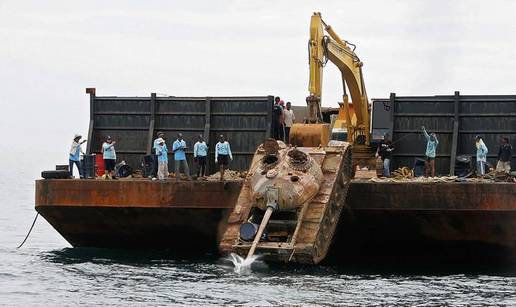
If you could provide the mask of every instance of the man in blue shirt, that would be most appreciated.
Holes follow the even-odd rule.
[[[159,138],[154,141],[157,143],[156,150],[156,154],[158,161],[158,179],[160,180],[164,180],[169,177],[167,176],[169,175],[168,168],[168,149],[165,142],[162,138]]]
[[[106,179],[111,179],[115,178],[113,173],[115,168],[116,160],[116,154],[114,146],[117,142],[114,142],[110,136],[108,136],[105,141],[102,145],[102,150],[105,168],[105,173],[103,177]]]
[[[176,181],[180,181],[180,168],[182,164],[184,171],[185,174],[188,178],[188,180],[191,180],[191,178],[188,165],[186,158],[185,152],[187,148],[186,143],[183,139],[182,134],[180,133],[179,132],[176,140],[173,144],[172,150],[174,154],[175,166],[175,173]]]
[[[427,146],[425,154],[426,155],[425,170],[425,176],[428,177],[431,175],[431,177],[435,177],[435,167],[436,149],[439,142],[438,141],[435,133],[428,134],[424,126],[422,126],[423,133],[427,141]]]
[[[219,142],[216,144],[215,149],[215,163],[218,163],[220,168],[220,181],[224,181],[224,175],[225,169],[227,169],[228,168],[229,160],[233,160],[231,149],[229,143],[225,139],[224,135],[220,135],[219,138]]]
[[[73,167],[74,163],[77,166],[81,180],[83,178],[83,174],[80,161],[80,154],[83,153],[81,146],[87,140],[80,141],[82,137],[81,135],[75,133],[74,138],[69,153],[69,172],[71,177],[73,177]]]
[[[194,148],[194,161],[196,161],[198,167],[197,168],[197,176],[198,178],[202,178],[206,176],[206,163],[207,157],[208,147],[206,143],[203,138],[204,137],[201,133],[198,137],[198,141],[195,143]]]

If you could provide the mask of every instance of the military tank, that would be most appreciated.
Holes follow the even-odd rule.
[[[346,195],[352,174],[351,147],[348,142],[330,141],[327,146],[313,147],[302,147],[288,146],[282,142],[270,139],[261,144],[256,151],[236,204],[228,220],[228,225],[219,246],[222,253],[235,253],[249,258],[257,252],[268,261],[291,262],[306,264],[316,264],[324,259],[330,246],[342,209],[345,205]]]

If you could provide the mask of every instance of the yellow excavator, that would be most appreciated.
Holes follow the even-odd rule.
[[[254,155],[236,204],[228,219],[226,230],[221,239],[219,245],[221,252],[236,253],[246,257],[243,263],[249,263],[256,252],[260,253],[266,260],[315,264],[323,260],[327,255],[342,209],[346,207],[346,197],[355,164],[364,165],[357,158],[357,148],[366,150],[365,160],[375,160],[370,150],[369,107],[361,70],[362,64],[347,42],[340,39],[331,28],[323,22],[319,13],[315,13],[311,18],[309,47],[310,51],[310,95],[307,99],[308,109],[308,116],[305,124],[296,124],[291,128],[290,139],[293,146],[271,139],[267,140],[258,147]],[[341,106],[341,115],[334,126],[347,132],[345,140],[331,140],[330,124],[323,122],[321,111],[321,89],[323,68],[328,60],[338,66],[342,74],[344,89],[344,100]],[[352,119],[346,87],[351,95],[355,120]],[[323,26],[329,35],[324,35]]]
[[[356,46],[340,38],[331,27],[322,20],[320,13],[314,13],[311,18],[309,48],[309,59],[310,73],[308,90],[310,94],[306,99],[308,109],[307,118],[304,124],[294,124],[290,133],[290,140],[293,145],[305,147],[315,147],[327,144],[330,139],[345,140],[353,145],[353,165],[374,167],[375,162],[374,153],[370,146],[371,139],[370,126],[370,106],[364,82],[362,70],[363,63],[354,51]],[[330,125],[322,122],[321,106],[323,70],[328,61],[337,66],[341,73],[343,89],[343,101],[340,105],[338,117],[334,124],[331,132]],[[351,107],[349,102],[348,90],[351,96]]]

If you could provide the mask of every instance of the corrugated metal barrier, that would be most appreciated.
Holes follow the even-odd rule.
[[[436,132],[439,142],[437,151],[436,168],[437,174],[448,174],[454,172],[455,158],[460,155],[476,156],[475,136],[480,134],[489,150],[488,159],[489,163],[496,165],[498,148],[499,148],[501,136],[508,136],[513,147],[512,169],[516,168],[516,95],[461,95],[456,91],[454,95],[444,96],[415,96],[399,97],[392,93],[389,99],[375,99],[373,109],[390,113],[390,126],[388,130],[393,139],[395,149],[393,157],[393,167],[414,166],[415,158],[424,158],[426,142],[421,130],[421,126],[425,126],[428,132]]]
[[[220,134],[224,134],[230,143],[234,159],[230,164],[230,168],[236,170],[247,170],[257,146],[271,135],[271,125],[273,96],[238,97],[157,97],[154,93],[149,97],[108,97],[96,96],[95,89],[86,89],[90,96],[90,122],[87,153],[100,153],[101,145],[109,134],[116,142],[117,161],[124,160],[134,168],[140,169],[142,157],[151,152],[152,143],[157,131],[163,131],[170,149],[178,131],[182,133],[188,147],[187,158],[192,167],[193,147],[198,135],[202,133],[210,148],[208,170],[212,173],[216,171],[214,161],[214,147]],[[168,158],[173,159],[172,153]]]

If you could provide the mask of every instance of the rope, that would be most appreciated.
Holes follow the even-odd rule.
[[[24,240],[23,241],[17,248],[18,249],[22,247],[28,238],[34,226],[39,215],[39,213],[37,213],[31,226]]]
[[[392,145],[399,142],[400,141],[417,132],[409,132],[409,133],[393,142],[390,144]]]

